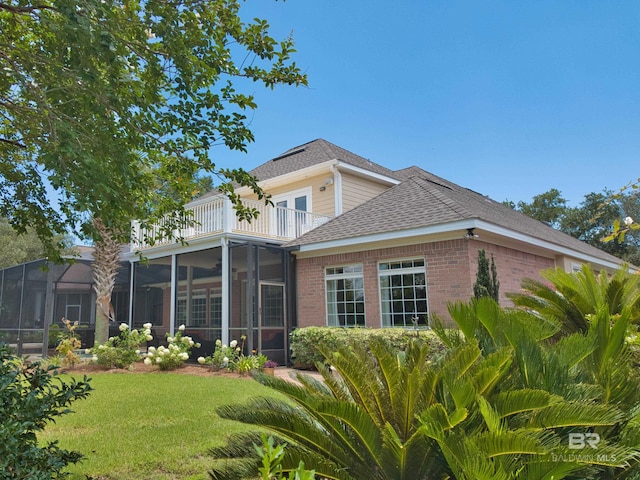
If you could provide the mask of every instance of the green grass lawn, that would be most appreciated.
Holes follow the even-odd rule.
[[[85,455],[85,460],[69,469],[71,479],[122,479],[206,479],[208,466],[212,462],[207,456],[208,448],[225,443],[227,435],[249,428],[245,425],[221,419],[215,413],[216,407],[225,404],[245,402],[249,397],[261,395],[276,395],[272,391],[251,379],[216,376],[201,376],[166,373],[136,374],[120,373],[97,373],[91,375],[94,390],[87,399],[72,404],[73,413],[60,417],[57,423],[48,425],[45,432],[40,437],[41,441],[59,440],[61,447],[79,451]]]

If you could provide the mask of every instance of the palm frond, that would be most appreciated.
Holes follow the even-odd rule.
[[[507,417],[519,413],[535,411],[563,401],[562,396],[554,395],[544,390],[526,389],[510,390],[498,393],[491,398],[492,404],[498,414],[502,418]]]
[[[610,405],[596,404],[592,404],[584,402],[566,402],[557,403],[536,411],[530,416],[529,427],[534,428],[554,428],[576,426],[585,426],[585,427],[613,425],[623,420],[625,416],[624,412]]]

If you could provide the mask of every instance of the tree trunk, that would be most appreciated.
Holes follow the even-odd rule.
[[[94,290],[96,294],[96,316],[94,345],[99,345],[107,342],[109,335],[109,322],[113,320],[113,310],[111,304],[111,298],[119,265],[121,247],[116,235],[97,217],[93,223],[99,238],[94,244],[94,260],[92,265],[94,284]]]

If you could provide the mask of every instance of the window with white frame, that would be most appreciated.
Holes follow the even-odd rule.
[[[222,324],[222,298],[221,289],[212,289],[210,292],[210,304],[209,308],[210,320],[210,326],[220,328]]]
[[[176,303],[176,325],[184,324],[188,326],[205,326],[207,321],[207,289],[196,289],[192,291],[191,298],[191,311],[187,313],[187,291],[179,291]]]
[[[380,291],[382,325],[386,327],[428,326],[428,309],[425,260],[421,258],[411,259],[382,262],[378,263],[378,271]]]
[[[362,265],[349,265],[343,266],[329,267],[325,269],[326,299],[327,297],[327,324],[330,326],[341,326],[346,327],[365,326],[365,304],[363,270]]]

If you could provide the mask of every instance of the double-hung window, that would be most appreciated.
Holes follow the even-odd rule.
[[[362,265],[350,265],[346,266],[328,267],[325,271],[325,275],[327,302],[327,324],[330,326],[341,326],[346,327],[361,326],[365,326],[365,304],[363,270]]]
[[[378,272],[380,291],[382,325],[386,327],[397,327],[428,326],[428,310],[425,260],[421,258],[414,259],[398,260],[382,262],[378,263]]]

